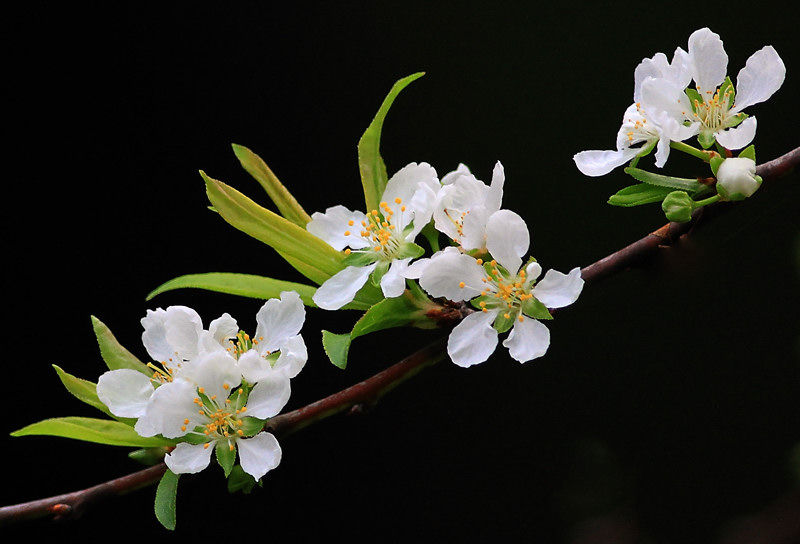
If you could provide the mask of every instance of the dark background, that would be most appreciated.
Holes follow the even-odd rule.
[[[771,100],[748,111],[758,117],[757,154],[763,162],[796,148],[800,63],[794,16],[763,2],[741,7],[729,2],[706,6],[646,4],[587,7],[583,4],[374,2],[315,5],[264,2],[107,5],[35,6],[6,18],[6,109],[5,197],[6,341],[1,505],[77,490],[139,469],[123,449],[46,437],[11,438],[7,433],[46,417],[96,414],[63,390],[51,364],[92,381],[103,371],[89,316],[101,318],[127,347],[144,359],[139,321],[148,308],[186,303],[208,321],[228,311],[249,331],[260,302],[200,291],[176,291],[145,301],[151,289],[181,274],[216,271],[243,272],[300,280],[270,249],[238,232],[208,210],[200,169],[268,206],[267,197],[239,165],[229,145],[239,143],[260,154],[310,213],[338,203],[359,210],[362,203],[355,144],[395,80],[421,70],[427,74],[400,94],[385,123],[382,151],[390,173],[413,161],[429,161],[442,176],[463,161],[488,182],[495,161],[502,160],[507,178],[504,204],[528,220],[534,254],[547,270],[585,266],[664,224],[659,206],[613,209],[605,199],[631,181],[619,171],[598,180],[581,176],[570,159],[577,150],[612,148],[622,114],[631,101],[633,69],[642,58],[686,46],[689,33],[707,24],[724,39],[733,77],[755,50],[772,43],[787,64],[787,81]],[[679,249],[590,287],[550,325],[553,343],[546,357],[520,366],[501,349],[485,364],[466,370],[445,362],[423,372],[361,417],[335,417],[282,441],[284,459],[252,496],[228,495],[218,467],[180,481],[177,535],[249,534],[278,541],[340,538],[352,541],[517,541],[555,543],[732,543],[758,515],[790,506],[773,530],[796,517],[800,423],[798,177],[795,173],[702,226]],[[346,372],[329,365],[320,347],[319,329],[344,332],[358,315],[309,311],[304,334],[312,355],[287,408],[299,407],[369,376],[437,337],[437,333],[392,330],[356,341]],[[77,521],[59,525],[45,520],[0,529],[0,535],[169,536],[152,515],[153,487],[99,505]],[[695,164],[673,155],[666,170],[690,177]]]

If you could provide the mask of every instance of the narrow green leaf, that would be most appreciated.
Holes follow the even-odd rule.
[[[343,268],[342,263],[343,255],[328,244],[305,229],[273,212],[262,207],[235,189],[200,172],[206,183],[207,194],[216,211],[230,224],[236,228],[271,247],[283,256],[293,258],[289,262],[302,274],[319,285]]]
[[[109,328],[98,319],[92,315],[92,321],[93,327],[100,350],[101,356],[109,369],[111,370],[127,368],[139,371],[149,376],[153,374],[148,367],[129,351],[120,344],[111,332]]]
[[[322,342],[324,350],[332,363],[339,368],[344,369],[346,368],[349,349],[351,341],[350,333],[337,334],[323,329],[322,334]]]
[[[623,207],[630,207],[652,203],[660,202],[672,191],[670,188],[653,186],[645,183],[629,186],[619,191],[608,199],[608,204]]]
[[[179,475],[167,470],[162,477],[157,487],[154,508],[156,517],[161,524],[169,530],[175,530],[176,526],[176,508],[177,490],[179,479]]]
[[[433,308],[434,304],[430,302],[430,307],[425,307],[423,302],[413,297],[407,290],[402,296],[391,298],[387,298],[373,305],[355,324],[350,334],[351,340],[376,331],[385,329],[412,325],[421,328],[435,328],[436,325],[434,321],[426,317],[427,310]]]
[[[81,417],[64,417],[47,419],[27,426],[10,434],[14,437],[40,435],[55,436],[103,444],[118,446],[143,447],[154,447],[171,445],[175,442],[157,437],[141,437],[131,426],[118,421]]]
[[[406,77],[397,81],[390,90],[372,121],[362,136],[358,144],[359,169],[365,198],[366,210],[378,209],[379,202],[388,180],[386,168],[380,153],[380,142],[383,125],[386,116],[396,97],[407,85],[424,75],[423,71]]]
[[[304,228],[310,222],[311,218],[288,190],[260,157],[249,149],[241,145],[233,144],[233,151],[244,169],[262,186],[283,216],[288,220]]]
[[[74,396],[83,402],[98,409],[109,416],[114,417],[111,413],[106,405],[101,402],[96,393],[96,384],[92,382],[74,376],[66,372],[55,364],[53,366],[66,389]]]
[[[296,291],[307,306],[315,306],[312,297],[317,287],[304,284],[254,275],[235,273],[202,273],[184,275],[168,281],[158,287],[147,296],[147,300],[167,291],[186,288],[195,288],[228,294],[264,300],[279,297],[283,291]]]
[[[638,181],[652,185],[669,188],[683,190],[691,193],[700,190],[703,186],[697,179],[681,178],[652,173],[638,168],[629,167],[624,169],[624,171]]]

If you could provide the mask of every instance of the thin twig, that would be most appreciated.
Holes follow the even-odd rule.
[[[323,419],[359,406],[374,404],[385,394],[426,367],[444,358],[444,339],[440,339],[374,376],[318,401],[268,420],[267,430],[285,436]],[[157,482],[166,470],[165,464],[157,465],[117,479],[71,493],[0,508],[0,526],[50,515],[55,519],[76,518],[90,505],[104,498],[122,495]],[[697,216],[692,221],[685,223],[668,223],[629,245],[583,268],[582,275],[585,282],[592,283],[642,262],[662,247],[672,246],[695,225]],[[778,179],[795,171],[800,161],[800,146],[782,156],[758,166],[757,172],[765,181]],[[701,209],[704,220],[709,213],[726,209],[729,203],[721,202]]]

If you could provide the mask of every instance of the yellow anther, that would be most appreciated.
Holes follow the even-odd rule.
[[[518,317],[518,321],[523,323],[524,319],[523,315],[519,315]]]
[[[465,282],[461,281],[459,284],[460,289],[465,287]]]
[[[479,258],[476,261],[478,265],[482,265],[483,264],[483,260]]]
[[[504,316],[504,318],[508,319],[510,318],[510,314],[509,313],[505,313]]]
[[[346,248],[344,252],[346,256],[351,254],[351,250],[350,248]]]
[[[203,445],[204,449],[207,449],[210,445],[210,443],[206,443]]]
[[[355,225],[354,224],[354,222],[352,219],[348,221],[348,225],[351,226]]]
[[[345,237],[346,236],[348,236],[352,233],[349,231],[350,230],[344,232]]]
[[[400,204],[401,204],[402,200],[400,197],[396,197],[395,199],[395,203]]]

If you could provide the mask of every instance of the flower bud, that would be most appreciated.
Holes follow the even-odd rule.
[[[692,213],[695,207],[695,203],[689,195],[683,191],[673,191],[666,196],[662,203],[662,209],[669,221],[680,222],[688,222],[691,218]]]
[[[726,200],[742,200],[752,195],[760,186],[762,182],[761,177],[756,175],[756,162],[749,158],[739,157],[735,158],[727,158],[721,163],[717,170],[717,191],[722,198]]]

